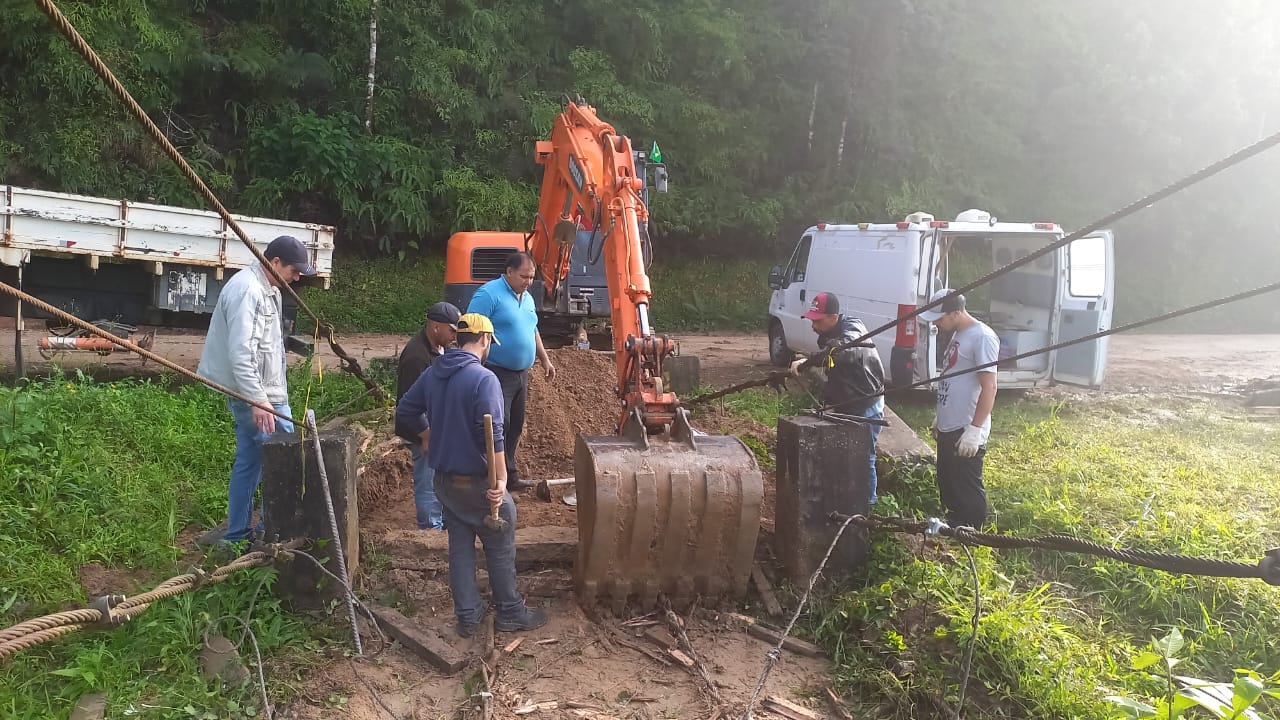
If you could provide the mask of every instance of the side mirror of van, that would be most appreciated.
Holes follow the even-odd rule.
[[[783,288],[783,268],[779,265],[775,265],[770,269],[768,277],[768,285],[773,290],[778,290]]]

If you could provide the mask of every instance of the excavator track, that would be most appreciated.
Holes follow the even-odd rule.
[[[688,606],[696,597],[704,601],[745,594],[758,536],[763,488],[762,474],[751,451],[736,437],[684,434],[647,437],[639,432],[628,435],[578,437],[575,452],[575,477],[577,482],[579,545],[574,581],[580,602],[587,607],[606,602],[619,615],[628,607],[645,610],[655,606],[661,594],[678,607]]]

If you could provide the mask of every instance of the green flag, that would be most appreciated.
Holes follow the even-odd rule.
[[[652,148],[649,154],[649,159],[654,162],[659,163],[663,162],[663,156],[656,141],[654,141]]]

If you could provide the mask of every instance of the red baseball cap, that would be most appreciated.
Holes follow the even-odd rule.
[[[834,294],[827,292],[821,292],[814,296],[809,310],[801,316],[805,319],[814,320],[829,315],[838,315],[840,311],[838,298]]]

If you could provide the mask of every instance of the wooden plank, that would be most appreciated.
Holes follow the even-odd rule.
[[[687,668],[693,668],[696,664],[694,660],[684,653],[675,648],[667,648],[666,653],[679,662],[679,663]]]
[[[790,652],[809,657],[820,657],[824,654],[821,648],[809,642],[792,637],[787,637],[783,642],[782,647]],[[772,644],[776,644],[781,637],[781,633],[758,623],[752,623],[747,628],[748,634]]]
[[[752,568],[751,580],[765,607],[766,612],[773,617],[781,616],[783,611],[781,606],[775,595],[771,585],[765,576],[760,566],[757,562]]]
[[[807,708],[796,704],[778,696],[768,696],[762,703],[765,708],[791,720],[823,720],[819,714]]]
[[[644,634],[644,638],[663,649],[678,648],[679,644],[671,634],[662,628],[656,627],[649,627]]]
[[[387,633],[442,672],[446,674],[454,674],[466,667],[469,660],[467,656],[446,643],[435,633],[425,628],[393,609],[371,604],[369,608],[378,623]]]

